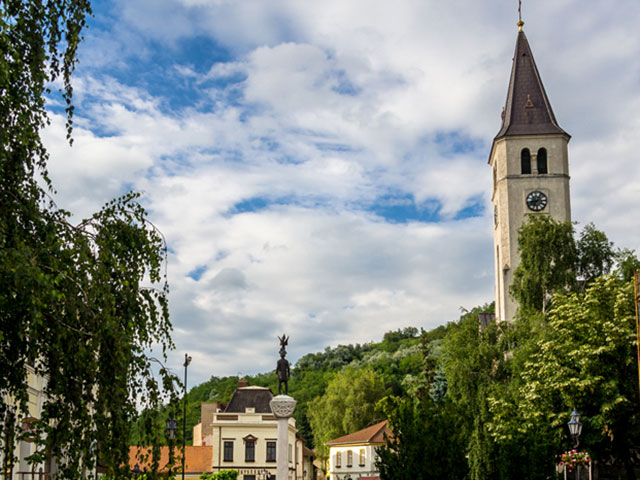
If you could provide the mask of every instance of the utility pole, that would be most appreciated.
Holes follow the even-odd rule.
[[[636,270],[634,273],[634,300],[636,311],[636,317],[637,339],[637,354],[638,368],[639,382],[638,386],[640,395],[640,312],[640,271]]]
[[[183,409],[183,440],[182,463],[182,480],[185,480],[185,471],[186,449],[186,411],[187,389],[187,368],[193,358],[185,353],[184,372],[184,386]]]

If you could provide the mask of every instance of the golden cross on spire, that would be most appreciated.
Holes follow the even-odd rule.
[[[518,14],[519,20],[517,24],[519,28],[519,31],[522,32],[524,23],[522,20],[522,14],[521,10],[522,6],[522,0],[518,0]]]

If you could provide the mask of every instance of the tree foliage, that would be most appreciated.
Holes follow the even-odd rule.
[[[522,310],[544,312],[549,304],[553,294],[568,288],[573,288],[576,281],[577,250],[573,236],[573,225],[569,222],[559,222],[548,216],[542,215],[529,215],[528,220],[520,227],[518,239],[520,262],[514,273],[514,279],[510,291]]]
[[[147,220],[134,192],[106,204],[99,212],[75,225],[70,222],[70,215],[49,202],[46,189],[53,190],[46,171],[47,155],[39,134],[48,121],[44,102],[49,86],[60,78],[68,116],[68,131],[71,135],[72,98],[71,77],[86,16],[92,14],[88,0],[60,0],[38,1],[8,0],[0,3],[0,195],[0,365],[0,418],[3,424],[0,439],[6,468],[12,466],[13,444],[25,434],[19,431],[20,420],[29,415],[27,378],[32,371],[46,380],[40,421],[34,424],[36,452],[30,460],[47,464],[55,457],[61,478],[76,479],[95,471],[96,461],[113,477],[127,477],[129,428],[139,406],[156,408],[161,402],[172,401],[175,379],[160,365],[157,381],[146,353],[152,346],[165,352],[172,347],[167,305],[166,248],[161,234]],[[149,432],[148,440],[156,438],[155,432]]]
[[[483,329],[479,328],[477,310],[462,316],[458,323],[450,326],[443,342],[443,360],[447,383],[447,398],[456,405],[461,417],[470,469],[470,478],[477,480],[522,478],[526,479],[553,478],[557,455],[572,445],[566,425],[573,407],[581,413],[584,425],[580,447],[586,449],[603,469],[607,463],[616,463],[627,472],[627,478],[634,479],[633,466],[640,441],[640,403],[638,399],[636,337],[631,283],[625,279],[618,261],[617,274],[597,277],[585,285],[585,292],[559,289],[545,313],[529,310],[519,315],[513,323],[493,323]],[[636,256],[627,251],[625,258],[632,265]]]
[[[612,242],[608,238],[604,232],[596,229],[593,223],[589,223],[583,229],[576,243],[577,253],[577,274],[582,281],[584,286],[586,286],[598,277],[609,274],[614,263],[615,254]]]
[[[635,271],[640,271],[640,261],[636,255],[634,250],[626,249],[618,249],[615,254],[616,265],[616,273],[623,281],[632,281]]]
[[[216,473],[204,473],[199,476],[200,480],[237,480],[239,473],[235,470],[222,470]]]
[[[614,458],[629,471],[640,440],[640,405],[638,394],[635,315],[632,284],[613,276],[597,278],[584,293],[568,293],[557,297],[546,321],[546,327],[535,339],[535,352],[525,364],[522,370],[523,382],[519,389],[520,409],[526,427],[533,430],[542,419],[556,429],[554,434],[560,442],[565,438],[564,425],[572,408],[576,408],[582,415],[584,425],[581,444],[589,450],[595,460],[606,461]]]
[[[326,457],[328,451],[325,443],[335,438],[357,431],[382,420],[382,415],[376,408],[376,403],[387,394],[387,390],[381,377],[370,368],[362,369],[346,368],[335,376],[329,383],[325,393],[310,402],[308,412],[311,426],[313,431],[315,447],[319,457]]]
[[[421,400],[388,397],[382,403],[384,412],[389,420],[389,427],[393,435],[387,439],[386,444],[377,449],[377,466],[382,480],[453,480],[465,478],[468,468],[465,456],[466,446],[460,430],[460,421],[454,406],[450,401],[437,404],[428,398]]]

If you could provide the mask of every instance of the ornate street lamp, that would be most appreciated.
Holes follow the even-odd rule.
[[[574,441],[574,448],[578,449],[579,441],[579,437],[581,433],[583,424],[580,421],[580,414],[574,409],[571,414],[571,418],[568,424],[569,431]]]
[[[170,470],[174,463],[174,457],[173,453],[174,445],[174,440],[176,435],[177,425],[177,419],[170,417],[166,421],[166,427],[164,431],[166,437],[168,441],[169,451],[169,456]]]
[[[172,418],[168,418],[166,421],[165,435],[169,440],[173,441],[175,438],[175,433],[177,429],[177,423],[176,419]]]

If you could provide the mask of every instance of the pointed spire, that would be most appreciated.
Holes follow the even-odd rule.
[[[547,96],[534,60],[530,47],[522,27],[524,23],[520,20],[518,24],[519,28],[505,109],[504,107],[502,126],[495,139],[507,136],[520,135],[552,134],[557,133],[568,135],[557,123],[551,105]]]

